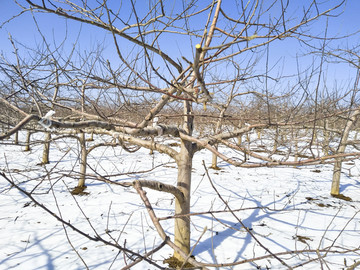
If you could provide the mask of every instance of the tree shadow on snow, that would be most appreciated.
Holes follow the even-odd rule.
[[[46,257],[46,263],[41,266],[41,263],[37,266],[43,269],[54,270],[55,268],[53,263],[54,259],[50,254],[50,250],[45,247],[42,243],[42,241],[52,237],[56,232],[55,233],[51,233],[46,236],[42,238],[38,238],[37,233],[34,233],[29,239],[25,246],[18,246],[19,251],[13,253],[8,255],[6,259],[0,261],[0,265],[6,266],[10,269],[11,268],[18,267],[24,269],[34,269],[34,260],[43,261]],[[22,244],[26,244],[22,240]],[[62,231],[61,229],[57,231]]]
[[[229,214],[229,220],[216,218],[222,223],[228,226],[228,228],[219,232],[214,232],[214,235],[200,242],[194,250],[194,256],[198,255],[207,251],[215,263],[216,259],[213,250],[222,245],[226,239],[231,238],[241,244],[241,247],[233,261],[237,261],[240,259],[248,259],[243,254],[247,248],[251,243],[255,243],[255,240],[251,236],[231,214]],[[231,193],[241,201],[245,200],[254,204],[256,208],[244,218],[242,218],[238,211],[235,213],[246,227],[250,229],[253,234],[261,241],[263,241],[263,236],[258,235],[254,227],[258,226],[265,218],[272,219],[273,216],[280,212],[276,210],[270,210],[274,203],[279,204],[288,201],[290,197],[297,193],[301,185],[298,183],[297,187],[292,191],[274,201],[268,203],[262,206],[261,202],[247,191],[247,197],[244,197],[231,190],[221,187]],[[267,238],[267,241],[273,242],[273,244],[287,251],[289,248],[274,240]],[[298,205],[290,204],[286,204],[284,208],[280,211],[285,211],[295,207],[303,203],[296,204]],[[198,217],[210,220],[213,220],[213,217],[202,215]],[[288,226],[295,226],[297,225],[286,222]],[[248,213],[249,209],[245,211]]]

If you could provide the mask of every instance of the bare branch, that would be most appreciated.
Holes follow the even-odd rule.
[[[181,204],[184,200],[184,195],[179,189],[174,186],[168,184],[162,183],[158,181],[152,180],[137,180],[142,187],[144,187],[159,191],[169,193],[175,196],[179,201]]]

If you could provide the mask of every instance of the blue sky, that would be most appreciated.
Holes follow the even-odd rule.
[[[33,20],[30,13],[21,15],[21,16],[6,24],[0,29],[0,37],[2,41],[1,49],[4,53],[10,49],[10,43],[6,41],[8,38],[8,33],[11,33],[13,37],[20,41],[30,44],[40,40]],[[329,21],[329,29],[330,35],[339,35],[351,33],[360,29],[359,21],[360,1],[356,0],[347,0],[345,6],[340,10],[344,12],[337,18]],[[66,26],[72,28],[67,31],[74,36],[76,35],[80,28],[79,24],[75,24],[64,19],[53,15],[35,14],[42,31],[50,33],[53,32],[60,37],[65,37]],[[6,21],[14,15],[19,13],[20,9],[13,0],[1,0],[1,9],[0,22]],[[82,36],[84,42],[89,42],[94,45],[97,42],[103,43],[103,38],[109,34],[104,35],[102,31],[98,31],[95,27],[91,29],[83,26],[85,32]],[[290,0],[290,6],[294,8],[289,10],[288,14],[292,12],[295,14],[300,11],[297,3],[301,2],[302,4],[312,2],[312,0],[296,1],[298,0]],[[231,11],[232,7],[228,5],[224,0],[223,5],[225,10]],[[329,6],[340,1],[330,0]],[[321,24],[316,24],[315,28],[321,28]],[[25,3],[25,1],[23,0],[19,3]],[[359,38],[354,38],[354,40],[359,40]],[[37,3],[42,1],[33,1]],[[130,1],[122,1],[126,3]]]
[[[112,38],[110,34],[89,25],[81,25],[53,15],[41,14],[36,14],[36,18],[39,24],[40,29],[46,36],[48,42],[51,43],[54,41],[59,44],[67,35],[66,47],[69,51],[81,31],[79,36],[80,44],[79,51],[85,50],[90,51],[100,46],[104,47],[105,57],[113,61],[115,53],[112,44]],[[34,22],[29,12],[7,23],[0,29],[1,51],[4,55],[11,58],[13,56],[11,44],[8,39],[9,32],[15,40],[29,47],[34,47],[42,41],[41,37],[38,33]],[[296,72],[297,68],[296,56],[306,54],[308,50],[300,46],[299,42],[295,40],[287,40],[283,42],[279,40],[270,46],[270,63],[284,63],[277,68],[277,72],[292,73]],[[344,12],[336,18],[330,18],[328,36],[339,36],[353,33],[360,29],[359,19],[360,1],[356,0],[348,0],[345,6],[340,11]],[[191,61],[194,49],[190,47],[196,44],[199,41],[195,38],[191,41],[195,44],[184,44],[182,40],[168,40],[170,45],[165,48],[165,52],[171,55],[176,55],[176,58],[181,59],[182,54]],[[328,77],[333,78],[337,76],[339,81],[345,83],[355,76],[354,68],[349,69],[347,65],[339,64],[328,69]],[[20,9],[13,1],[7,0],[1,0],[2,11],[0,17],[0,21],[5,21],[19,13]],[[334,41],[330,45],[334,47],[350,48],[353,44],[360,43],[360,34],[358,33],[344,41]],[[323,35],[326,22],[324,17],[321,21],[314,23],[311,32]],[[298,1],[290,0],[290,8],[288,12],[292,12],[294,16],[299,12],[298,3],[309,3],[313,0]],[[314,58],[311,54],[298,62],[302,68],[308,66]],[[235,8],[229,5],[227,1],[224,1],[224,9],[230,12]],[[327,5],[331,5],[337,1],[328,1]],[[21,52],[27,54],[26,49]]]

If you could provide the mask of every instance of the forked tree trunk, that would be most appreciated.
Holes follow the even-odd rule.
[[[78,183],[78,187],[85,187],[85,178],[86,172],[87,156],[86,141],[84,132],[81,132],[79,136],[80,148],[81,148],[80,167],[80,177]]]
[[[349,118],[343,131],[339,146],[338,145],[337,154],[341,154],[345,152],[345,150],[350,132],[353,125],[357,118],[360,113],[360,107],[353,111]],[[342,158],[337,158],[335,163],[334,166],[332,182],[331,191],[331,195],[339,195],[340,193],[340,180],[342,164]]]
[[[45,138],[43,151],[42,160],[41,164],[49,164],[49,156],[50,146],[51,134],[50,132],[46,132],[45,134]]]
[[[181,140],[181,148],[178,158],[177,156],[178,173],[177,186],[183,193],[185,202],[181,203],[176,199],[175,210],[175,214],[190,214],[190,199],[192,164],[193,155],[195,151],[191,142]],[[178,218],[175,219],[175,236],[174,243],[180,247],[186,254],[190,254],[190,216]],[[192,103],[189,101],[184,101],[184,117],[183,128],[187,134],[191,136],[193,131],[194,118],[193,114]],[[202,88],[205,94],[206,90],[201,81],[199,69],[199,65],[204,59],[206,51],[201,51],[201,47],[198,43],[196,46],[196,53],[194,61],[194,75]],[[212,38],[220,12],[221,0],[218,0],[213,18],[204,46],[209,48]],[[184,259],[176,251],[173,256],[181,261]],[[209,93],[207,93],[208,97]]]

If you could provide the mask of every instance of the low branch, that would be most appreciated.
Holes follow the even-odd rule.
[[[130,135],[143,136],[150,136],[159,135],[159,130],[161,130],[161,135],[171,135],[175,137],[179,137],[179,128],[175,126],[158,125],[157,127],[150,127],[150,126],[143,128],[138,128],[124,127],[115,123],[106,122],[93,120],[77,122],[62,122],[51,120],[50,128],[79,129],[95,127],[107,130],[112,130],[125,133]]]
[[[175,196],[179,201],[181,204],[184,200],[184,195],[179,189],[172,185],[165,184],[158,181],[140,180],[135,180],[139,182],[141,186],[155,190],[169,193]]]
[[[147,258],[154,254],[165,246],[166,242],[166,240],[164,240],[159,246],[148,252],[143,255],[144,258]],[[130,269],[137,264],[144,260],[140,257],[133,262],[122,268],[121,269],[121,270],[125,270]]]
[[[77,228],[69,222],[65,221],[54,212],[49,209],[44,205],[36,200],[30,193],[20,187],[2,172],[0,172],[0,176],[2,176],[6,181],[31,200],[34,204],[38,206],[43,210],[52,216],[60,222],[65,225],[69,227],[77,233],[88,239],[92,241],[105,243],[103,244],[114,247],[121,251],[125,252],[142,259],[151,264],[157,266],[157,264],[151,260],[131,250],[121,246],[117,243],[114,243],[107,241],[99,236],[98,234],[91,236],[82,230]]]
[[[198,144],[198,148],[203,148],[207,149],[213,153],[226,162],[233,165],[238,167],[251,168],[267,167],[286,166],[300,166],[322,164],[329,163],[333,163],[336,161],[333,159],[351,157],[355,159],[356,158],[360,157],[360,152],[341,153],[337,154],[320,157],[315,158],[311,158],[298,161],[273,161],[257,163],[245,163],[245,161],[238,161],[219,152],[219,151],[209,144],[208,140],[201,140],[185,134],[181,133],[181,138],[188,141]]]
[[[237,145],[233,143],[231,143],[227,141],[221,140],[221,143],[229,147],[230,148],[240,151],[249,155],[253,157],[264,161],[271,162],[277,162],[277,161],[268,157],[265,157],[261,155],[257,154],[249,149],[247,149],[244,147],[240,145]]]
[[[24,126],[28,123],[33,120],[35,120],[39,121],[41,118],[39,116],[35,115],[28,115],[13,128],[6,132],[0,135],[0,140],[1,140],[5,139],[9,137],[18,131]]]
[[[347,270],[352,270],[356,269],[357,266],[360,266],[360,261],[355,262],[354,264],[347,268]]]
[[[177,252],[185,259],[187,258],[187,254],[184,253],[179,247],[174,244],[166,234],[160,223],[158,218],[157,218],[149,200],[148,199],[146,195],[146,192],[142,189],[141,182],[137,180],[133,182],[133,186],[136,190],[140,196],[144,203],[151,219],[153,223],[161,238],[172,248]],[[202,269],[208,269],[204,267],[203,266],[203,264],[196,261],[192,258],[191,257],[187,260],[193,265],[199,267],[203,267]]]

